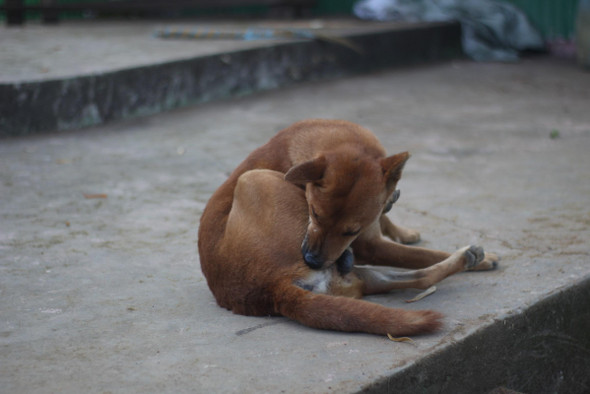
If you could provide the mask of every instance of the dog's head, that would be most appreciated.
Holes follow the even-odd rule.
[[[309,209],[309,222],[302,246],[303,259],[310,268],[319,269],[326,267],[336,262],[346,265],[351,263],[343,260],[352,260],[352,256],[348,248],[361,232],[378,219],[381,213],[387,210],[399,195],[395,188],[401,176],[403,167],[410,155],[406,152],[380,159],[368,158],[354,150],[324,153],[313,160],[298,165],[290,169],[285,176],[286,180],[295,184],[304,186]]]

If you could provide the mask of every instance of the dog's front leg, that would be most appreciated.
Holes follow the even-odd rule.
[[[379,221],[382,234],[388,237],[392,240],[399,243],[406,244],[411,244],[416,243],[420,241],[420,233],[416,230],[406,228],[399,225],[394,224],[384,213],[380,217]]]

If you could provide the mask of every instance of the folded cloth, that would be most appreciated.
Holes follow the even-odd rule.
[[[462,43],[464,51],[468,56],[477,61],[517,61],[519,56],[519,51],[526,50],[544,50],[544,39],[539,32],[530,22],[524,13],[514,6],[500,1],[488,0],[360,0],[354,6],[353,12],[356,16],[362,19],[386,21],[396,20],[413,21],[443,21],[458,20],[462,25]]]

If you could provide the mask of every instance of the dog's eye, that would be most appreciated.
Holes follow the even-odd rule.
[[[347,231],[343,233],[341,234],[346,237],[350,237],[358,235],[360,233],[360,229],[352,231]]]

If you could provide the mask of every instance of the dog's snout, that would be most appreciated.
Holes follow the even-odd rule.
[[[304,260],[307,265],[312,269],[321,269],[323,266],[323,261],[320,256],[310,251],[308,243],[308,237],[307,234],[302,243],[301,251]]]
[[[321,269],[323,265],[323,261],[317,256],[310,252],[308,252],[303,255],[305,263],[312,269]]]

